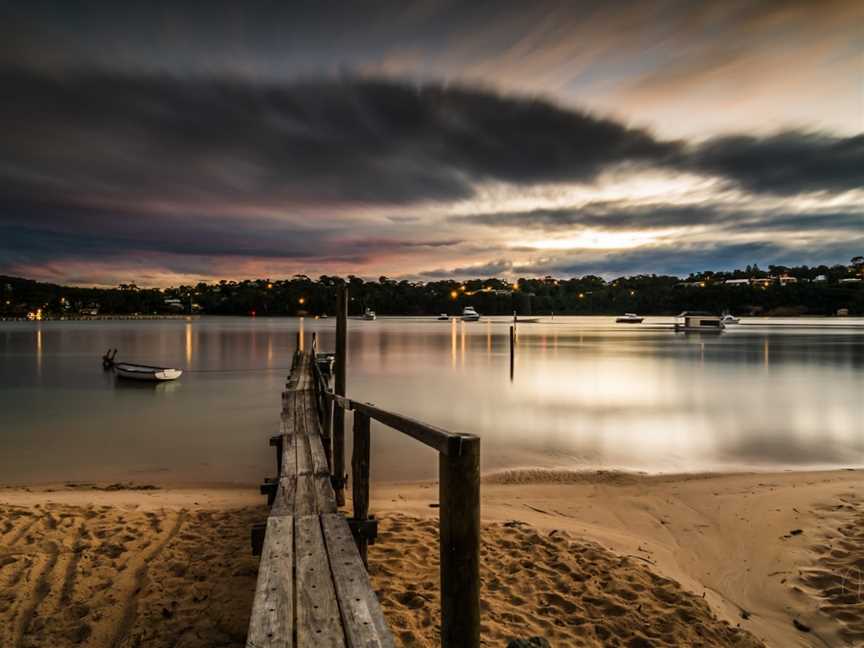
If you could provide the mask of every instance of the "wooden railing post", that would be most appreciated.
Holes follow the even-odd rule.
[[[340,284],[337,288],[337,313],[334,391],[336,395],[345,396],[346,392],[347,349],[347,326],[348,292],[346,285]],[[340,407],[335,407],[333,418],[333,466],[334,488],[338,506],[345,506],[344,484],[345,476],[345,466],[344,453],[345,449],[344,410]]]
[[[371,422],[369,416],[362,412],[355,411],[353,429],[352,476],[353,519],[358,532],[354,536],[363,562],[367,565],[367,558],[368,540],[365,523],[369,516],[370,482],[370,474]]]
[[[332,434],[331,436],[334,410],[334,406],[331,400],[323,398],[323,412],[322,443],[324,447],[328,467],[332,475],[333,471]]]
[[[443,648],[480,648],[480,582],[479,569],[480,547],[480,439],[476,437],[454,438],[450,453],[439,453],[440,549],[441,607],[442,611],[441,644]]]

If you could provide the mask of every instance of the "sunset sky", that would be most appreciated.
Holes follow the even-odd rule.
[[[348,273],[425,280],[450,277],[668,273],[772,264],[844,263],[864,251],[864,5],[860,1],[746,2],[388,2],[144,3],[136,10],[118,2],[1,2],[0,20],[0,272],[60,283],[166,285],[189,281]]]

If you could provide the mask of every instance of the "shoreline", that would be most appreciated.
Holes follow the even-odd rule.
[[[650,475],[607,471],[577,473],[535,470],[507,471],[483,475],[481,518],[490,543],[514,544],[517,530],[543,542],[561,533],[573,543],[594,543],[610,555],[622,557],[679,584],[684,591],[706,603],[717,618],[748,631],[769,646],[851,645],[864,639],[864,595],[849,598],[864,582],[856,577],[864,550],[864,470],[848,468],[826,471],[665,474]],[[159,488],[105,490],[106,483],[85,486],[38,484],[0,487],[0,507],[32,513],[67,507],[89,507],[107,514],[225,516],[231,514],[253,519],[267,514],[257,486],[237,484],[156,484]],[[417,614],[409,605],[403,609],[397,583],[402,570],[386,566],[393,557],[401,561],[419,546],[434,545],[438,511],[436,481],[417,482],[372,482],[371,509],[382,521],[382,541],[370,548],[375,585],[391,592],[395,623],[405,625],[406,636],[420,637],[427,627],[415,626]],[[527,541],[512,548],[529,560],[536,559],[534,545]],[[245,527],[232,536],[250,559]],[[420,560],[409,571],[428,569],[428,560]],[[547,630],[554,638],[559,630],[550,625]],[[9,531],[0,543],[12,544]],[[414,527],[425,530],[413,540]]]

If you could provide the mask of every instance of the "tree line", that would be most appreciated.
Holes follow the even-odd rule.
[[[103,314],[189,314],[283,316],[334,314],[336,287],[344,282],[350,291],[349,314],[358,315],[368,308],[382,315],[416,315],[459,314],[465,306],[473,306],[484,315],[539,314],[607,315],[634,312],[645,315],[672,315],[684,310],[729,311],[738,314],[789,315],[832,315],[845,308],[850,314],[864,315],[864,282],[847,280],[864,277],[864,260],[857,256],[849,266],[787,267],[770,265],[765,271],[754,265],[728,272],[703,271],[682,279],[675,276],[642,274],[607,281],[595,275],[558,279],[551,277],[519,279],[513,282],[498,278],[420,282],[382,277],[370,281],[351,275],[346,278],[323,275],[315,279],[299,274],[287,279],[204,282],[161,289],[124,284],[114,288],[86,288],[65,286],[0,275],[0,316],[22,317],[38,308],[47,317],[75,316],[88,311]],[[726,280],[775,278],[780,276],[797,278],[797,283],[745,284],[727,285]]]

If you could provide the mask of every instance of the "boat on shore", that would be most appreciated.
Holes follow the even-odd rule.
[[[481,315],[476,311],[474,307],[468,306],[463,309],[463,312],[461,317],[462,321],[479,321]]]
[[[134,363],[113,363],[113,369],[116,376],[120,378],[144,381],[154,381],[158,382],[175,380],[182,375],[183,370],[176,368],[169,368],[135,364]]]
[[[625,313],[624,315],[616,318],[616,323],[635,324],[639,324],[643,322],[644,318],[634,313]]]

